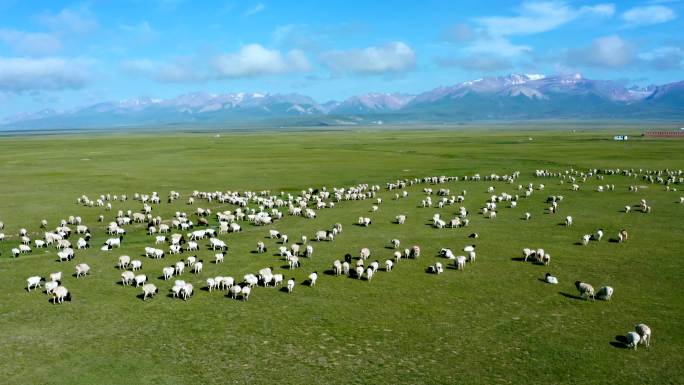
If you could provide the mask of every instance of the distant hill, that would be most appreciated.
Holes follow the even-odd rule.
[[[402,121],[451,122],[482,120],[595,119],[643,119],[684,120],[684,81],[642,88],[634,87],[628,88],[614,81],[586,79],[579,74],[546,76],[537,74],[512,74],[500,77],[488,77],[430,90],[417,95],[372,93],[355,96],[341,102],[335,101],[320,103],[305,95],[244,93],[213,94],[201,92],[181,95],[170,99],[132,99],[115,102],[104,102],[65,111],[58,111],[50,109],[16,115],[1,121],[0,129],[92,128],[103,127],[200,123],[249,122],[294,122],[307,125],[352,125]]]

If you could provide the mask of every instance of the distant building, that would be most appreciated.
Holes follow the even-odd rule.
[[[684,138],[684,131],[680,130],[679,131],[673,130],[649,130],[644,133],[643,136],[647,137],[666,138],[670,137],[679,138]]]
[[[616,135],[615,137],[614,135],[614,140],[617,141],[624,141],[628,140],[628,136],[626,135]]]

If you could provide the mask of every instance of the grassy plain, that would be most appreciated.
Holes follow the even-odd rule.
[[[604,182],[590,177],[577,193],[555,179],[535,179],[534,169],[634,168],[643,169],[684,168],[684,141],[635,139],[616,143],[611,135],[634,132],[632,128],[569,126],[556,130],[517,128],[223,133],[140,133],[1,137],[0,142],[0,218],[5,224],[6,240],[0,244],[0,373],[4,384],[239,383],[303,384],[357,383],[577,384],[675,384],[684,382],[684,279],[684,205],[676,203],[684,191],[669,192],[662,186],[620,176],[607,176]],[[118,285],[120,271],[115,268],[118,255],[139,256],[154,240],[141,225],[130,227],[120,250],[105,252],[98,250],[106,236],[96,216],[104,213],[110,221],[118,209],[139,211],[140,202],[113,202],[114,212],[80,206],[74,202],[79,195],[122,194],[180,191],[183,197],[175,203],[155,205],[153,213],[168,219],[176,210],[191,213],[197,207],[228,210],[233,206],[198,201],[193,207],[184,204],[191,191],[262,190],[296,192],[308,187],[380,184],[398,179],[436,175],[508,174],[519,169],[520,181],[511,185],[499,182],[454,182],[443,185],[455,194],[467,189],[465,206],[471,213],[470,228],[436,230],[428,224],[434,212],[451,219],[459,205],[420,209],[423,185],[408,188],[409,198],[396,200],[383,187],[379,212],[370,214],[371,201],[341,202],[333,209],[320,210],[317,220],[288,217],[268,228],[243,224],[243,233],[223,236],[230,248],[224,264],[208,263],[214,254],[203,247],[198,256],[206,262],[203,274],[183,276],[200,288],[208,277],[227,274],[236,278],[270,265],[283,272],[285,263],[273,254],[279,245],[266,237],[272,227],[297,239],[341,221],[345,231],[333,242],[314,243],[314,258],[304,260],[302,268],[284,273],[301,283],[311,271],[318,271],[321,279],[313,289],[299,284],[291,295],[272,288],[256,288],[248,302],[231,300],[221,293],[199,290],[186,302],[166,296],[172,283],[160,280],[161,269],[188,255],[143,260],[143,270],[161,290],[152,301],[141,302],[138,289]],[[92,249],[78,252],[75,261],[58,263],[54,247],[12,259],[10,249],[19,243],[18,230],[25,226],[34,238],[40,237],[39,220],[46,217],[52,227],[69,215],[80,215],[93,232]],[[391,238],[400,238],[402,246],[422,245],[423,258],[399,262],[392,273],[380,272],[371,282],[326,274],[334,260],[369,246],[372,259],[386,260],[394,252],[387,247]],[[546,189],[520,201],[517,209],[501,207],[498,218],[490,221],[477,212],[489,196],[486,187],[518,195],[517,184],[545,183]],[[71,302],[52,306],[45,294],[25,291],[25,278],[62,270],[67,276],[63,284],[74,294]],[[438,276],[424,273],[443,246],[457,250],[474,242],[479,258],[462,272],[450,269]],[[631,330],[639,321],[650,325],[654,334],[652,346],[634,352],[615,345],[615,336]],[[614,300],[590,302],[575,298],[574,280],[615,287]],[[630,230],[629,243],[594,242],[584,247],[574,243],[600,227],[613,239],[621,227]],[[523,247],[544,247],[553,257],[549,267],[517,261]],[[624,206],[637,204],[642,197],[654,208],[651,214],[620,212]],[[557,215],[545,213],[547,195],[565,195]],[[87,262],[93,270],[86,280],[71,277],[75,263]],[[559,277],[560,285],[552,286],[539,281],[548,270]],[[374,220],[369,229],[352,225],[361,214]],[[269,253],[251,254],[258,240],[265,240]],[[616,191],[597,193],[597,185],[613,183]],[[400,212],[408,216],[405,226],[391,223]],[[576,220],[571,228],[559,225],[567,214]],[[637,194],[627,191],[631,184],[644,186]],[[530,221],[520,219],[527,210],[533,215]],[[480,233],[476,241],[466,237],[472,232]]]

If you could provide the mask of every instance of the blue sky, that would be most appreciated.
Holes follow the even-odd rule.
[[[398,92],[415,93],[480,77],[517,73],[580,73],[589,78],[611,79],[639,85],[656,84],[684,80],[683,1],[654,1],[452,1],[246,1],[122,0],[80,2],[0,0],[0,117],[45,108],[66,109],[102,101],[141,97],[166,98],[193,91],[234,92],[304,93],[322,102],[368,92]]]

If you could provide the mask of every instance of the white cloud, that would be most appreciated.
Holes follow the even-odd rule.
[[[123,61],[120,66],[125,72],[136,75],[147,77],[160,82],[169,83],[174,83],[197,82],[206,80],[208,75],[192,58],[177,58],[169,62],[160,62],[147,59],[136,59]]]
[[[321,57],[323,64],[336,73],[377,74],[406,71],[415,67],[416,59],[415,53],[411,47],[401,41],[397,41],[382,45],[358,49],[331,51],[324,53]]]
[[[631,27],[664,23],[673,20],[677,17],[674,11],[667,7],[660,5],[649,5],[651,6],[635,7],[628,10],[621,15],[621,18]]]
[[[650,51],[643,52],[637,55],[640,62],[646,66],[659,70],[667,71],[668,70],[680,70],[684,69],[684,51],[681,47],[669,46],[662,46],[664,47],[659,47]]]
[[[278,50],[267,49],[258,44],[250,44],[243,47],[235,53],[227,53],[208,58],[204,58],[197,56],[175,58],[169,61],[155,61],[146,59],[126,60],[121,63],[121,69],[125,72],[150,78],[157,81],[169,83],[185,83],[200,82],[215,79],[247,78],[309,71],[310,67],[308,60],[301,50],[293,50],[283,53]]]
[[[138,43],[142,44],[146,44],[151,42],[155,40],[158,36],[158,32],[151,27],[148,21],[144,21],[134,25],[123,24],[119,26],[121,30],[131,35],[136,39]]]
[[[217,72],[217,77],[234,78],[249,77],[308,71],[310,66],[306,57],[302,51],[297,49],[292,50],[284,54],[277,50],[270,50],[258,44],[244,45],[237,53],[219,55],[213,62],[213,67]]]
[[[245,11],[244,15],[247,16],[251,16],[261,12],[265,10],[266,8],[265,4],[259,3],[258,4],[251,8]]]
[[[62,48],[60,40],[56,36],[46,33],[31,33],[22,31],[6,29],[0,29],[0,42],[10,46],[13,50],[22,54],[36,55],[47,55],[56,53]]]
[[[633,45],[616,35],[611,35],[595,39],[588,47],[568,50],[567,61],[572,65],[583,65],[595,67],[601,67],[618,69],[626,67],[634,63],[636,58],[636,51]]]
[[[0,57],[0,91],[15,93],[30,91],[50,91],[68,89],[78,89],[84,87],[91,81],[90,74],[90,62],[83,59],[69,59],[56,57],[32,59],[28,58]]]
[[[516,16],[497,16],[478,18],[474,20],[486,29],[487,33],[494,36],[529,35],[549,31],[555,29],[576,19],[583,16],[599,16],[603,17],[610,16],[614,13],[614,5],[610,4],[599,4],[592,6],[585,6],[578,8],[573,8],[560,1],[546,1],[542,2],[525,2],[521,4]]]
[[[65,8],[56,14],[44,13],[38,16],[38,20],[44,25],[54,30],[81,34],[90,32],[98,28],[99,24],[97,20],[87,8],[71,9]]]
[[[615,11],[615,5],[608,3],[601,3],[591,6],[573,7],[562,1],[533,1],[522,3],[516,10],[513,16],[494,16],[475,18],[474,23],[479,27],[475,28],[465,28],[469,26],[461,26],[455,31],[460,32],[457,36],[462,36],[465,31],[470,40],[462,50],[469,54],[481,54],[511,57],[518,56],[532,52],[533,48],[527,45],[516,44],[511,41],[511,37],[537,34],[551,31],[578,19],[586,17],[611,17]]]

